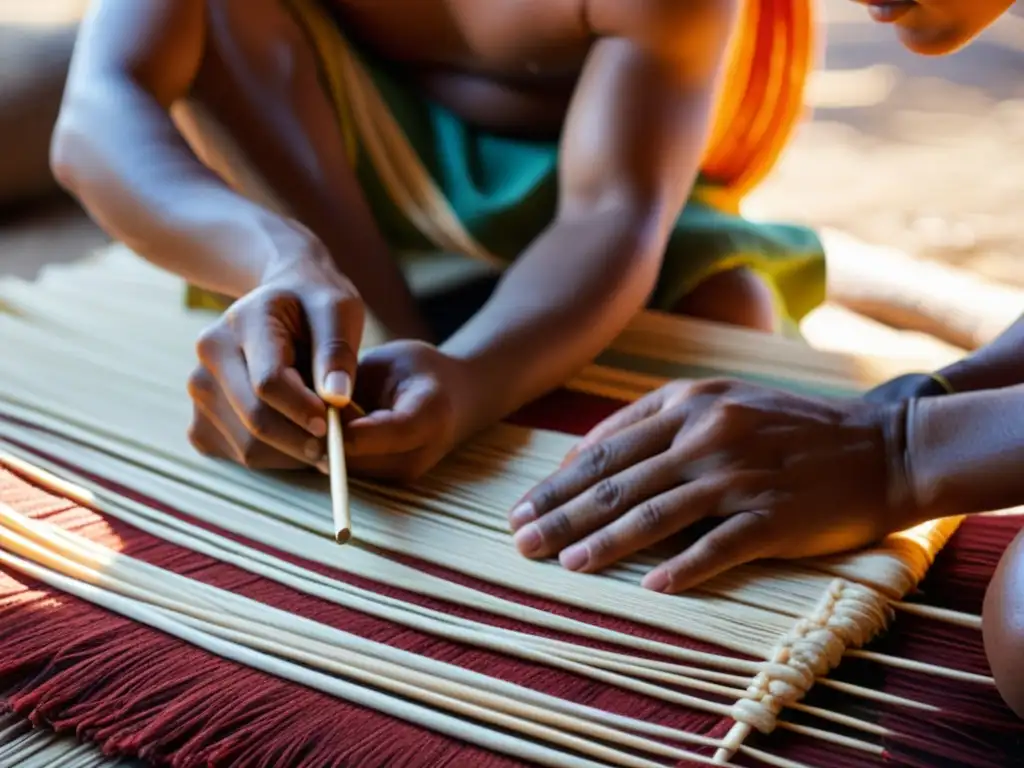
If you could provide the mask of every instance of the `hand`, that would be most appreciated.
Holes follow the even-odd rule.
[[[193,446],[207,455],[230,459],[255,469],[293,469],[316,465],[325,472],[326,402],[343,409],[350,403],[364,320],[363,304],[353,285],[341,275],[323,251],[313,251],[310,256],[279,265],[265,276],[259,287],[233,304],[200,338],[197,345],[199,363],[187,385],[195,407],[189,435]]]
[[[380,478],[412,480],[427,472],[457,444],[475,430],[473,377],[464,361],[447,356],[432,345],[417,341],[400,341],[384,345],[367,353],[360,363],[355,398],[367,413],[346,423],[344,433],[348,467],[354,473]]]
[[[704,521],[718,525],[647,574],[642,585],[655,591],[681,592],[733,567],[761,558],[800,558],[823,555],[867,545],[918,518],[903,460],[904,405],[816,399],[729,381],[672,382],[610,417],[585,437],[558,471],[530,491],[509,517],[521,553],[534,558],[557,555],[565,568],[592,573]]]

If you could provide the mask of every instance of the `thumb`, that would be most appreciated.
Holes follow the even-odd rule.
[[[325,295],[304,303],[311,333],[314,383],[317,393],[330,406],[344,408],[351,402],[358,360],[358,352],[364,328],[364,310],[362,302],[357,295],[330,290]]]

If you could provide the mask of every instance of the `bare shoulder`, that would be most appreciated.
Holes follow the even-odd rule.
[[[736,19],[741,0],[579,0],[583,6],[581,12],[593,34],[602,37],[624,38],[642,47],[683,57],[704,55],[706,46],[720,47],[721,41]]]

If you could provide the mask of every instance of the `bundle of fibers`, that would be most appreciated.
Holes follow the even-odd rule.
[[[961,521],[948,519],[897,535],[870,550],[837,558],[739,568],[688,596],[659,595],[637,586],[652,561],[643,554],[599,575],[581,575],[519,557],[510,543],[503,516],[521,492],[555,468],[577,433],[606,410],[652,387],[677,366],[853,391],[869,382],[871,368],[774,339],[743,371],[720,367],[742,344],[742,336],[723,331],[718,351],[693,351],[682,342],[693,329],[674,319],[645,315],[581,380],[464,446],[421,482],[402,488],[360,482],[352,488],[355,540],[343,548],[334,544],[324,479],[258,474],[197,456],[183,435],[190,408],[184,388],[196,333],[207,319],[181,310],[181,284],[118,249],[93,264],[51,272],[40,283],[0,285],[0,355],[18,363],[0,383],[0,436],[7,473],[1,490],[0,673],[8,706],[21,717],[94,741],[104,752],[184,765],[437,765],[441,764],[656,765],[680,764],[863,765],[918,737],[863,716],[807,702],[812,689],[898,713],[935,711],[929,703],[829,677],[843,660],[989,689],[986,675],[861,649],[887,627]],[[964,625],[977,617],[916,606],[926,620]],[[621,366],[626,357],[644,362],[643,371]],[[707,348],[717,328],[701,328]]]

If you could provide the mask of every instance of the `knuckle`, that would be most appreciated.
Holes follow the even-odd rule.
[[[605,510],[614,510],[620,503],[623,497],[623,490],[621,484],[615,480],[609,478],[602,481],[595,486],[593,490],[593,499],[596,505]]]
[[[612,451],[604,442],[599,442],[587,448],[581,458],[581,462],[586,471],[590,474],[598,477],[603,476],[608,469],[612,462]]]
[[[748,422],[752,410],[744,403],[738,400],[729,398],[720,400],[717,404],[713,412],[713,417],[717,425],[724,428],[733,428],[744,424]]]
[[[558,541],[566,541],[573,537],[574,529],[570,518],[563,510],[556,510],[541,519],[540,525],[543,538],[545,542]]]
[[[191,399],[195,401],[208,402],[216,395],[216,385],[215,380],[211,373],[204,367],[200,366],[195,369],[188,377],[186,385],[187,391]]]
[[[529,494],[529,500],[538,514],[543,514],[557,506],[556,495],[555,489],[550,481],[544,481]]]
[[[223,327],[219,322],[204,329],[199,335],[196,342],[195,349],[197,355],[201,361],[208,361],[217,358],[222,352],[225,342],[225,331]]]
[[[344,339],[335,337],[318,342],[317,347],[317,354],[323,365],[333,368],[348,368],[354,366],[357,360],[357,355],[352,345]]]
[[[645,534],[650,534],[657,533],[661,529],[664,518],[663,510],[660,504],[651,499],[638,506],[635,513],[635,522],[638,532]]]
[[[273,396],[281,390],[285,383],[285,373],[286,369],[282,367],[275,367],[259,374],[255,379],[253,388],[256,395],[261,399],[266,399]]]
[[[249,408],[245,415],[245,423],[246,427],[252,436],[260,441],[266,440],[272,433],[275,419],[274,414],[269,407],[260,403]]]
[[[687,395],[719,395],[728,391],[733,383],[728,379],[716,377],[712,378],[702,379],[688,384]]]
[[[204,455],[210,455],[212,451],[211,447],[205,437],[205,431],[196,418],[191,423],[187,431],[187,438],[191,446],[200,453]]]
[[[239,448],[239,463],[246,468],[251,469],[259,469],[261,466],[260,462],[261,444],[259,441],[250,438],[243,441]]]

